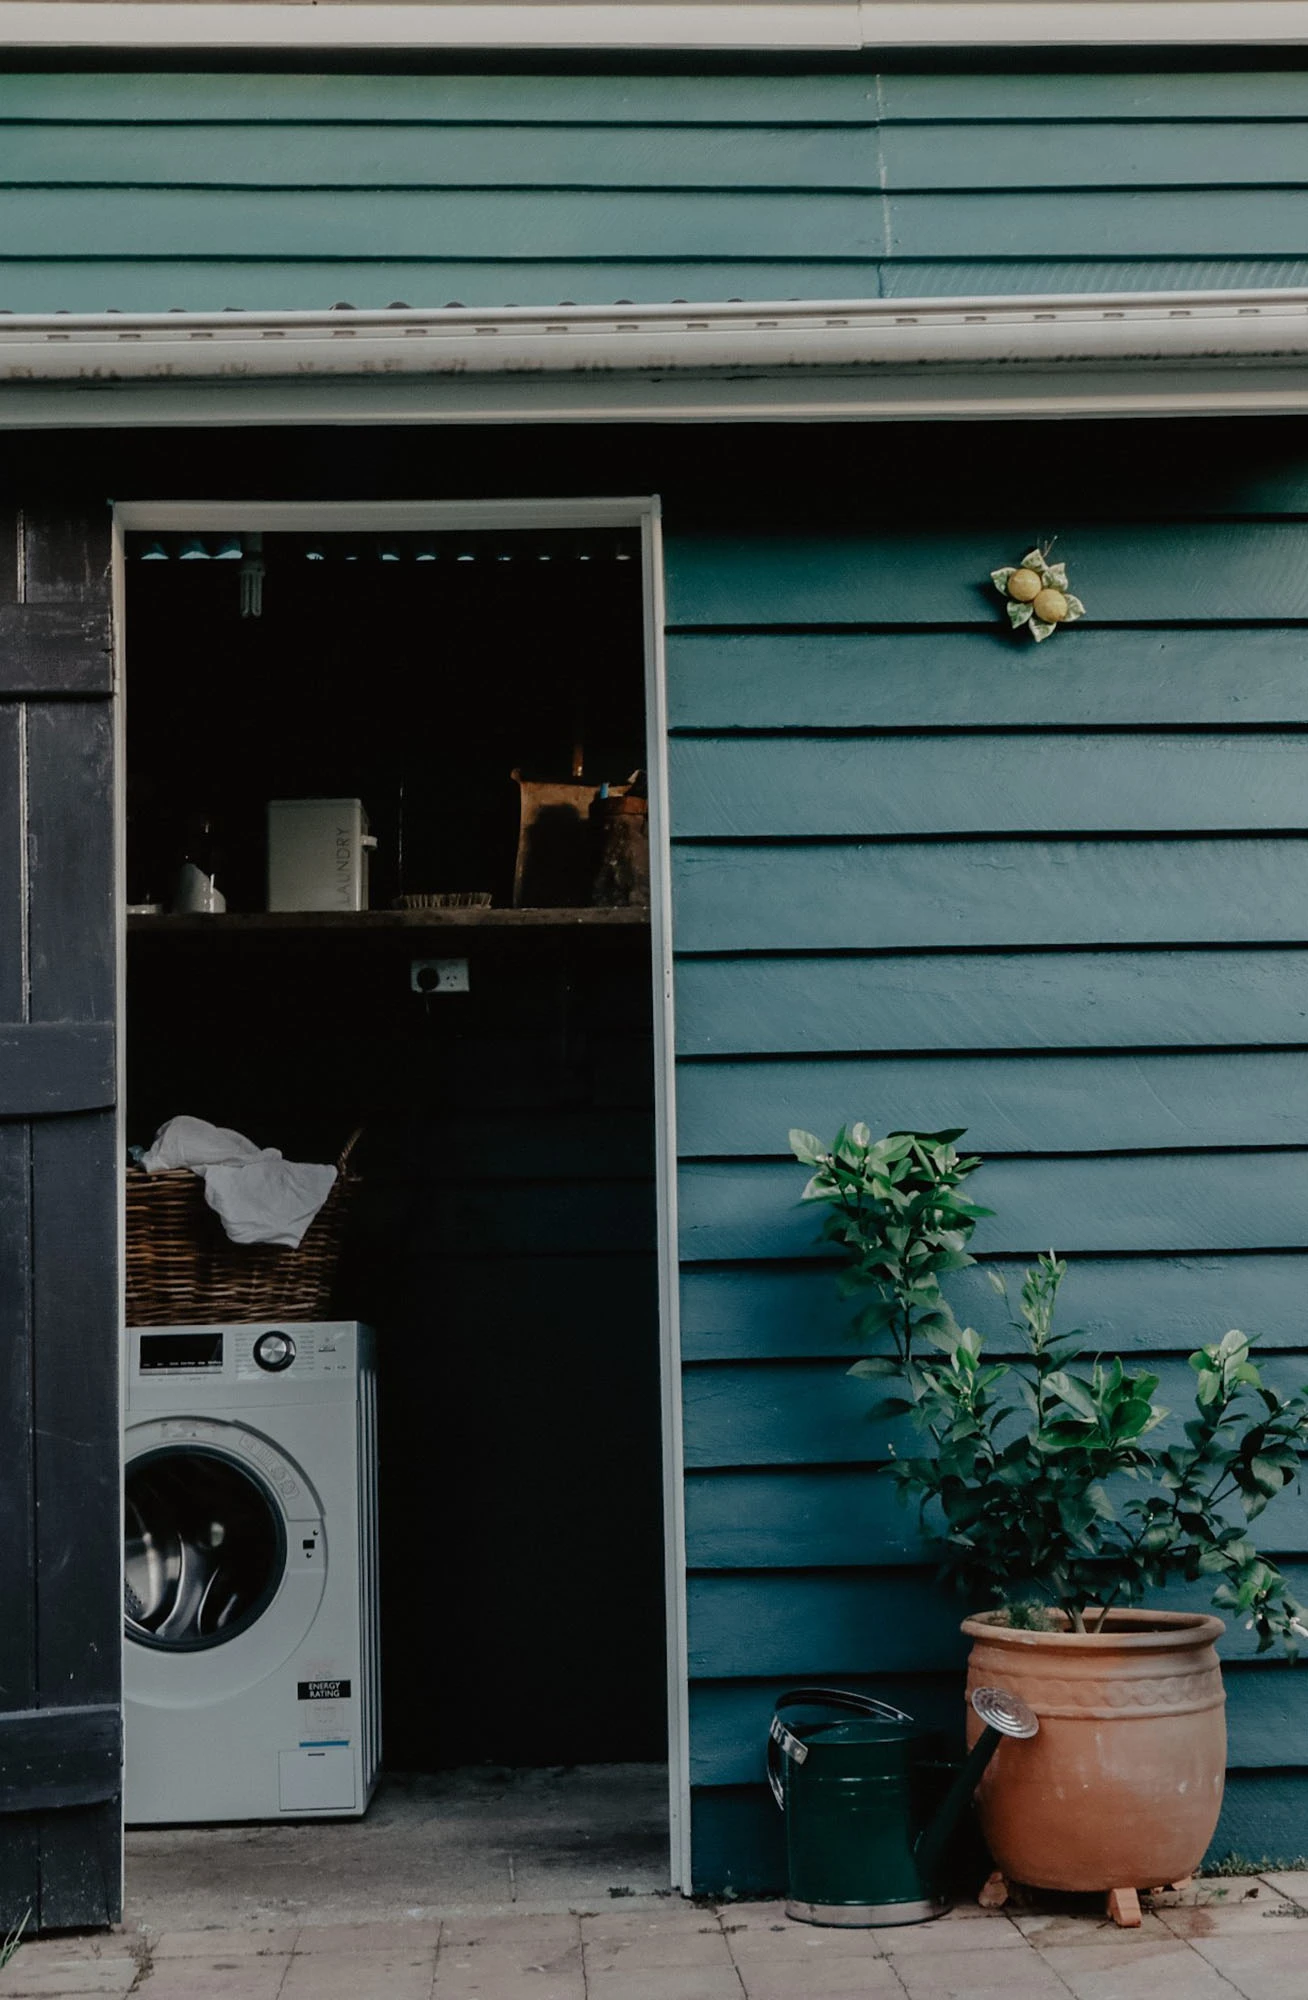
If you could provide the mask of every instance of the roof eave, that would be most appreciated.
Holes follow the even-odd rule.
[[[1202,408],[1291,412],[1308,408],[1308,290],[932,300],[674,304],[653,306],[297,312],[5,315],[0,318],[0,423],[194,421],[176,413],[201,401],[210,421],[322,421],[324,412],[405,412],[465,421],[742,420],[961,415],[1168,414]]]

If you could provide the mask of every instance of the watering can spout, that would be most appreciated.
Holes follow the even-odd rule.
[[[1033,1710],[1018,1696],[997,1688],[976,1688],[971,1695],[972,1708],[984,1726],[935,1815],[916,1840],[914,1852],[919,1871],[925,1882],[935,1881],[943,1855],[964,1814],[981,1777],[1005,1736],[1017,1739],[1030,1739],[1039,1732],[1039,1721]]]

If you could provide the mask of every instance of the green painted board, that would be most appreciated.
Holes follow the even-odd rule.
[[[0,260],[0,308],[17,311],[109,311],[325,310],[342,302],[366,310],[399,303],[419,308],[575,304],[707,302],[728,298],[865,297],[878,295],[878,269],[873,263],[827,263],[812,259],[655,259],[642,264],[635,244],[621,257],[462,260],[444,255],[371,258],[365,241],[320,255],[260,260],[251,247],[231,257],[210,257],[198,242],[177,258],[144,255],[125,263],[111,255],[64,259],[41,256]]]
[[[682,959],[678,972],[676,1027],[679,1052],[685,1055],[836,1054],[861,1050],[952,1051],[1294,1045],[1308,1042],[1308,951],[1290,946],[1278,949],[992,952]]]
[[[696,1787],[691,1802],[692,1846],[695,1890],[743,1899],[777,1894],[785,1888],[786,1870],[782,1819],[766,1786]],[[1253,1859],[1268,1868],[1302,1869],[1305,1861],[1304,1775],[1293,1771],[1230,1773],[1221,1816],[1207,1859],[1210,1867],[1230,1858],[1246,1870]],[[1231,1893],[1238,1895],[1244,1884],[1237,1880]]]
[[[960,65],[934,73],[885,73],[878,78],[878,114],[888,122],[919,121],[950,124],[959,121],[1066,123],[1081,121],[1301,120],[1308,117],[1308,73],[1281,64],[1270,57],[1252,70],[1190,69],[1150,73],[1144,56],[1139,67],[1095,73],[1093,67],[1053,76],[1043,61],[1024,68],[1014,63],[986,73]]]
[[[1003,626],[950,631],[677,633],[668,640],[668,696],[671,728],[677,731],[937,729],[1137,726],[1273,726],[1308,723],[1308,632],[1296,626],[1117,628],[1087,620],[1038,649],[1024,638],[1011,639]]]
[[[689,1582],[691,1679],[785,1678],[796,1684],[831,1675],[939,1671],[961,1665],[966,1644],[958,1628],[963,1609],[950,1591],[929,1575],[912,1572],[760,1572],[693,1576]],[[1256,1650],[1256,1638],[1236,1623],[1217,1644],[1222,1659],[1249,1659]],[[1160,1592],[1154,1602],[1161,1608],[1190,1609],[1207,1604],[1203,1589],[1186,1584]],[[1308,1592],[1308,1564],[1288,1562],[1284,1572],[1300,1602]]]
[[[786,1881],[783,1824],[767,1786],[698,1788],[692,1793],[693,1890],[743,1900],[782,1894]],[[1221,1816],[1205,1865],[1219,1870],[1229,1863],[1247,1871],[1252,1855],[1268,1870],[1302,1870],[1304,1862],[1303,1777],[1295,1772],[1231,1772]],[[1248,1884],[1239,1876],[1227,1891],[1215,1883],[1214,1892],[1238,1898]],[[942,1935],[942,1945],[947,1947],[951,1933]]]
[[[1069,1153],[1283,1145],[1308,1147],[1308,1054],[1307,1050],[1290,1052],[1022,1057],[844,1058],[682,1063],[677,1081],[678,1149],[683,1157],[789,1156],[787,1133],[795,1126],[829,1137],[853,1117],[875,1119],[878,1130],[967,1128],[967,1144],[985,1154]],[[876,1041],[876,1020],[868,1020],[868,1040]]]
[[[686,844],[674,848],[674,939],[680,951],[868,950],[978,946],[1016,949],[1049,945],[1138,945],[1296,941],[1308,935],[1308,841],[1287,836],[1275,839],[1108,840],[923,842]]]
[[[0,259],[48,257],[53,244],[65,258],[259,258],[290,261],[311,257],[590,261],[602,258],[865,258],[881,251],[883,236],[878,201],[858,194],[741,191],[696,193],[536,188],[501,192],[389,190],[383,201],[367,190],[285,189],[274,200],[248,190],[135,189],[129,202],[112,189],[48,189],[0,207]]]
[[[691,1693],[692,1784],[721,1786],[764,1783],[767,1731],[777,1698],[788,1688],[785,1680],[698,1682]],[[1283,1766],[1287,1742],[1308,1741],[1308,1676],[1287,1665],[1229,1663],[1224,1674],[1229,1763],[1233,1769],[1255,1771]],[[919,1724],[961,1737],[965,1711],[961,1674],[842,1676],[841,1685],[880,1699],[908,1712]]]
[[[690,1570],[842,1567],[875,1564],[886,1567],[919,1566],[932,1560],[931,1548],[918,1532],[916,1512],[900,1503],[890,1478],[877,1465],[808,1465],[783,1469],[691,1470],[686,1481],[686,1563]]]
[[[884,1392],[881,1384],[850,1380],[840,1363],[817,1361],[699,1364],[684,1370],[686,1464],[697,1469],[868,1464],[921,1449],[921,1435],[907,1418],[882,1422],[869,1416]],[[1156,1435],[1162,1444],[1184,1444],[1183,1421],[1195,1412],[1193,1372],[1181,1357],[1151,1356],[1144,1365],[1160,1376],[1159,1407],[1169,1413]],[[1291,1501],[1288,1511],[1266,1513],[1259,1537],[1269,1549],[1308,1549],[1303,1506]],[[1270,1386],[1289,1394],[1308,1384],[1308,1361],[1302,1353],[1269,1352],[1262,1364]],[[1059,1321],[1068,1330],[1079,1324],[1070,1300]],[[874,1563],[885,1559],[873,1548],[857,1559]],[[785,1561],[779,1545],[774,1545],[772,1563]],[[833,1552],[826,1560],[833,1565],[842,1559]]]
[[[934,1671],[961,1666],[967,1649],[958,1628],[962,1612],[952,1593],[926,1572],[861,1570],[850,1572],[768,1572],[692,1575],[688,1580],[689,1678],[788,1677],[794,1685],[844,1674]]]
[[[1300,189],[1211,187],[1181,191],[1142,189],[1083,191],[1074,189],[890,194],[887,199],[890,256],[925,258],[962,258],[983,253],[995,256],[1056,256],[1074,244],[1084,258],[1137,258],[1291,256],[1303,251],[1308,194]]]
[[[982,625],[1007,636],[1002,605],[989,579],[993,567],[1016,562],[1036,538],[1030,521],[996,519],[981,529],[872,528],[856,534],[834,527],[826,534],[669,534],[667,622],[678,626]],[[1143,522],[1111,526],[1080,524],[1069,514],[1060,524],[1056,554],[1068,563],[1072,585],[1099,624],[1260,621],[1280,624],[1308,618],[1308,527],[1299,522]],[[1040,649],[1054,673],[1056,648],[1074,649],[1085,623],[1057,634]]]
[[[296,190],[335,187],[376,189],[506,187],[564,190],[587,188],[720,189],[875,189],[878,184],[876,137],[859,129],[790,125],[727,127],[716,126],[383,124],[343,128],[337,124],[19,125],[0,123],[0,186],[30,190],[27,200],[40,200],[38,189],[76,185],[133,190],[167,187]]]
[[[1106,121],[1067,123],[1055,117],[1018,123],[889,125],[880,136],[886,187],[892,190],[1070,190],[1186,187],[1300,187],[1308,177],[1308,123],[1292,121]]]
[[[696,1682],[690,1692],[692,1785],[719,1786],[764,1783],[767,1731],[777,1699],[791,1684],[784,1679]],[[873,1696],[905,1711],[925,1727],[946,1731],[961,1741],[964,1715],[962,1675],[957,1673],[899,1675],[845,1675],[840,1687]]]
[[[1073,1256],[1063,1290],[1065,1323],[1082,1327],[1095,1350],[1135,1355],[1189,1351],[1237,1325],[1256,1337],[1263,1349],[1302,1349],[1308,1329],[1308,1251],[1150,1257]],[[848,1364],[864,1347],[849,1336],[854,1304],[840,1297],[832,1264],[812,1262],[688,1266],[682,1273],[680,1299],[682,1353],[686,1362],[825,1357]],[[996,1269],[1007,1283],[1010,1302],[1019,1296],[1023,1262],[988,1258],[985,1265],[951,1275],[948,1294],[961,1321],[979,1329],[992,1352],[1010,1351],[1020,1343],[1008,1320],[1013,1306],[994,1292],[987,1273]]]
[[[997,1212],[978,1226],[972,1246],[979,1252],[1029,1257],[1046,1248],[1104,1254],[1281,1250],[1302,1245],[1308,1202],[1308,1151],[1261,1152],[999,1160],[986,1162],[970,1184],[977,1200]],[[799,1205],[804,1172],[795,1164],[769,1163],[685,1164],[679,1174],[681,1253],[687,1261],[774,1260],[812,1255],[818,1224],[811,1205]]]
[[[694,1788],[691,1797],[690,1823],[693,1891],[736,1899],[776,1894],[785,1887],[787,1870],[783,1821],[767,1786],[726,1788]]]
[[[839,1569],[870,1564],[886,1568],[920,1566],[937,1560],[936,1546],[919,1532],[916,1508],[902,1505],[884,1467],[868,1464],[808,1464],[691,1471],[686,1482],[688,1568],[695,1571],[762,1569]],[[1308,1497],[1292,1491],[1277,1498],[1260,1520],[1257,1545],[1268,1554],[1308,1552]],[[1308,1359],[1300,1358],[1296,1383],[1308,1378]]]
[[[887,256],[881,267],[881,296],[898,300],[960,298],[1012,298],[1173,291],[1300,289],[1308,285],[1308,257],[1295,253],[1247,256],[1239,246],[1222,255],[1079,256],[1069,242],[1060,253],[1029,254],[1019,241],[1008,253],[991,246],[974,246],[974,254],[949,258]]]
[[[1308,825],[1308,737],[1284,734],[1123,733],[1085,730],[1078,734],[828,735],[697,737],[673,740],[670,755],[672,814],[679,836],[704,838],[1098,832],[1295,830]]]
[[[1308,1853],[1304,1825],[1304,1774],[1285,1769],[1278,1772],[1233,1772],[1229,1774],[1220,1821],[1204,1865],[1214,1868],[1231,1861],[1245,1869],[1254,1861],[1269,1869],[1303,1870]],[[1236,1896],[1243,1885],[1237,1880],[1230,1893]]]
[[[529,73],[485,75],[210,73],[159,74],[104,71],[0,75],[0,122],[75,124],[101,122],[278,124],[299,122],[380,125],[403,123],[700,124],[864,123],[875,116],[877,85],[873,77],[796,72],[778,75],[688,73],[638,75]]]

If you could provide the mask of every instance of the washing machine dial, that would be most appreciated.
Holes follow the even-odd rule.
[[[296,1356],[295,1344],[289,1333],[278,1331],[269,1331],[258,1337],[253,1346],[253,1358],[258,1366],[268,1372],[280,1372],[290,1367]]]

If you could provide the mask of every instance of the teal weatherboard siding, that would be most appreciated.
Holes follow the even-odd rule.
[[[790,1124],[962,1125],[985,1156],[978,1252],[1011,1276],[1052,1243],[1071,1258],[1065,1312],[1105,1346],[1156,1359],[1173,1406],[1184,1398],[1188,1349],[1234,1324],[1261,1335],[1278,1381],[1308,1370],[1308,457],[1303,436],[1218,426],[1170,466],[1175,427],[1139,430],[1089,472],[1069,429],[775,432],[770,456],[721,432],[589,443],[476,441],[477,462],[409,433],[354,457],[335,432],[285,490],[537,491],[660,492],[665,499],[695,1871],[702,1888],[777,1886],[779,1826],[762,1781],[764,1730],[778,1689],[816,1676],[877,1690],[934,1722],[959,1718],[957,1611],[876,1467],[895,1435],[864,1422],[865,1390],[845,1378],[845,1316],[784,1146]],[[6,75],[0,78],[0,310],[85,312],[959,296],[1308,286],[1308,70],[1095,74],[1080,68],[1042,57],[1027,73],[678,73]],[[1308,1848],[1308,1670],[1256,1662],[1236,1629],[1226,1635],[1233,1772],[1218,1848],[1289,1857]],[[986,576],[1055,529],[1089,618],[1040,649],[1008,636]],[[1267,1515],[1267,1538],[1308,1597],[1308,1502],[1289,1495]],[[958,1310],[1001,1346],[1009,1336],[982,1273],[956,1282]],[[543,1218],[541,1250],[583,1217]],[[167,490],[209,490],[189,462]],[[94,492],[130,490],[103,465]]]
[[[985,578],[1031,537],[1015,526],[771,527],[669,532],[667,558],[694,1826],[696,1881],[748,1891],[779,1880],[776,1815],[762,1782],[765,1727],[778,1689],[810,1679],[861,1686],[957,1728],[960,1611],[876,1466],[913,1433],[866,1422],[867,1386],[847,1380],[846,1318],[785,1144],[789,1125],[962,1126],[986,1159],[977,1192],[997,1213],[978,1228],[975,1249],[1012,1278],[1050,1243],[1070,1256],[1064,1322],[1157,1366],[1175,1427],[1192,1392],[1185,1354],[1234,1324],[1261,1335],[1272,1380],[1298,1384],[1308,1370],[1308,604],[1308,535],[1288,486],[1243,519],[1212,512],[1244,476],[1215,442],[1209,481],[1191,493],[1190,515],[1112,525],[1113,499],[1043,470],[1040,518],[1053,520],[1090,618],[1041,648],[1009,637]],[[1308,1670],[1258,1661],[1238,1624],[1226,1633],[1232,1775],[1217,1851],[1301,1853],[1308,1740]],[[1264,1517],[1265,1541],[1308,1593],[1308,1499],[1290,1494]],[[953,1284],[959,1313],[1008,1346],[1002,1305],[977,1270]]]
[[[452,75],[15,73],[0,77],[0,306],[10,311],[300,308],[637,302],[720,299],[867,298],[1308,284],[1308,74],[1286,71],[1096,75],[1050,69],[1038,74],[562,74]]]

